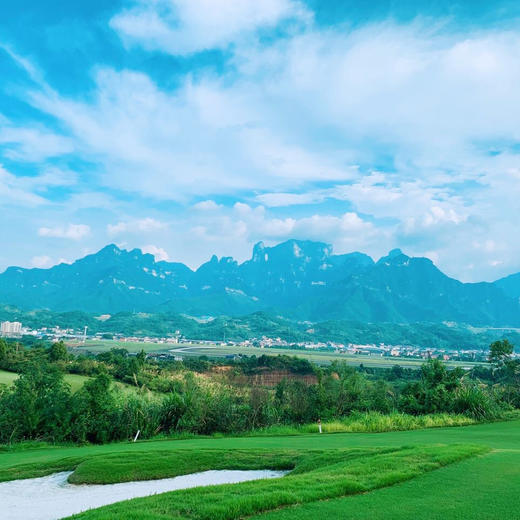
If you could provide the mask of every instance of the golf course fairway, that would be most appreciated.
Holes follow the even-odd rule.
[[[93,520],[124,519],[234,519],[247,517],[277,520],[322,518],[385,519],[481,519],[520,518],[517,505],[520,488],[520,420],[460,427],[368,434],[310,434],[294,436],[197,438],[184,440],[162,440],[94,446],[53,446],[0,452],[0,480],[37,477],[60,471],[75,471],[71,476],[72,483],[104,483],[161,478],[211,469],[293,469],[287,476],[271,480],[178,491],[122,502],[80,514],[73,517]]]

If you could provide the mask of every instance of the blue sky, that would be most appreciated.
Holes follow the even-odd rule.
[[[194,268],[215,253],[245,260],[258,239],[272,244],[290,238],[322,240],[333,244],[337,253],[361,250],[377,258],[396,246],[413,255],[428,256],[447,273],[467,281],[492,280],[520,269],[520,242],[517,238],[520,203],[520,5],[516,2],[461,2],[289,0],[95,0],[76,2],[22,0],[1,8],[0,31],[0,206],[2,214],[0,269],[13,265],[44,267],[75,259],[112,242],[127,248],[139,247],[161,259],[184,261]]]

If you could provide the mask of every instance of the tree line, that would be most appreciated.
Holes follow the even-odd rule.
[[[139,429],[146,439],[157,435],[235,433],[278,425],[291,425],[345,418],[356,412],[376,411],[384,414],[397,411],[415,415],[438,413],[464,414],[479,420],[497,419],[508,410],[520,407],[520,363],[512,357],[513,347],[507,340],[494,343],[490,350],[491,368],[469,373],[458,368],[450,370],[440,360],[429,360],[417,372],[397,367],[372,373],[336,363],[325,369],[309,365],[296,358],[286,360],[274,358],[238,361],[234,369],[249,372],[265,364],[268,368],[293,365],[293,373],[304,373],[311,367],[316,376],[316,384],[308,384],[297,378],[283,380],[274,388],[239,386],[233,384],[231,379],[210,379],[178,362],[162,364],[147,360],[144,352],[132,357],[123,349],[115,349],[92,358],[73,358],[63,343],[30,348],[0,340],[0,367],[20,374],[11,387],[0,386],[0,444],[29,440],[44,440],[52,442],[86,442],[101,443],[132,438]],[[72,392],[64,377],[67,371],[91,376],[78,391]],[[209,360],[197,360],[207,368],[212,365]],[[114,380],[124,381],[128,386],[115,385]]]

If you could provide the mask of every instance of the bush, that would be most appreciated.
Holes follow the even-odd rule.
[[[23,373],[11,388],[0,388],[0,444],[28,439],[102,443],[133,438],[139,429],[143,438],[161,435],[197,434],[209,435],[261,430],[275,432],[317,432],[317,419],[322,420],[324,432],[373,432],[468,424],[480,420],[499,418],[519,394],[512,384],[490,388],[475,381],[459,370],[448,371],[440,361],[427,362],[422,368],[419,380],[395,385],[339,364],[328,370],[317,370],[318,384],[308,384],[296,378],[282,380],[275,389],[235,386],[191,372],[180,372],[175,366],[175,377],[163,367],[147,363],[144,353],[132,357],[123,349],[115,349],[103,356],[104,361],[82,358],[69,362],[59,360],[50,364],[47,350],[38,348],[15,352],[9,345],[1,351],[10,364],[18,363]],[[75,395],[64,382],[61,369],[79,370],[93,375]],[[130,378],[134,389],[124,391],[112,384],[113,376]],[[162,393],[149,392],[144,385]]]
[[[461,413],[479,420],[498,418],[504,410],[504,407],[499,406],[493,395],[490,391],[484,389],[475,384],[466,384],[457,390],[453,404],[453,411],[456,413]]]

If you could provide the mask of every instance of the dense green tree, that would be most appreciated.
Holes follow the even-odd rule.
[[[111,379],[109,375],[105,373],[101,373],[96,377],[86,382],[83,387],[75,396],[76,423],[75,427],[76,435],[82,440],[86,440],[100,443],[107,442],[113,439],[113,431],[116,426],[113,422],[116,402],[113,394],[111,390]]]
[[[146,354],[144,350],[141,350],[136,356],[137,365],[141,368],[143,367],[146,361]]]
[[[506,339],[502,340],[499,340],[492,343],[489,348],[489,362],[494,364],[497,366],[502,366],[509,361],[514,350],[514,346]]]
[[[0,338],[0,367],[5,367],[5,365],[7,361],[8,355],[8,350],[9,350],[7,342],[2,338]]]
[[[13,389],[4,396],[3,411],[0,421],[3,437],[7,436],[11,440],[15,439],[20,440],[24,439],[45,438],[53,440],[61,440],[67,438],[69,433],[68,428],[71,406],[71,398],[70,389],[63,379],[63,375],[57,367],[41,361],[26,364],[19,378],[14,382]]]
[[[52,344],[48,352],[49,356],[49,360],[52,362],[63,361],[67,360],[69,356],[66,345],[63,341],[59,341]]]
[[[391,372],[390,375],[392,379],[399,379],[403,378],[405,374],[404,370],[401,366],[396,364],[391,368]]]
[[[448,371],[444,363],[434,358],[421,366],[421,378],[419,382],[414,382],[407,385],[403,390],[400,401],[400,407],[404,412],[417,414],[428,413],[449,412],[453,406],[453,402],[456,390],[460,387],[462,378],[464,374],[460,369],[456,369]]]
[[[386,382],[382,380],[377,380],[374,384],[370,386],[368,393],[368,409],[378,411],[382,413],[390,413],[394,408],[395,410],[394,394],[390,385]]]

